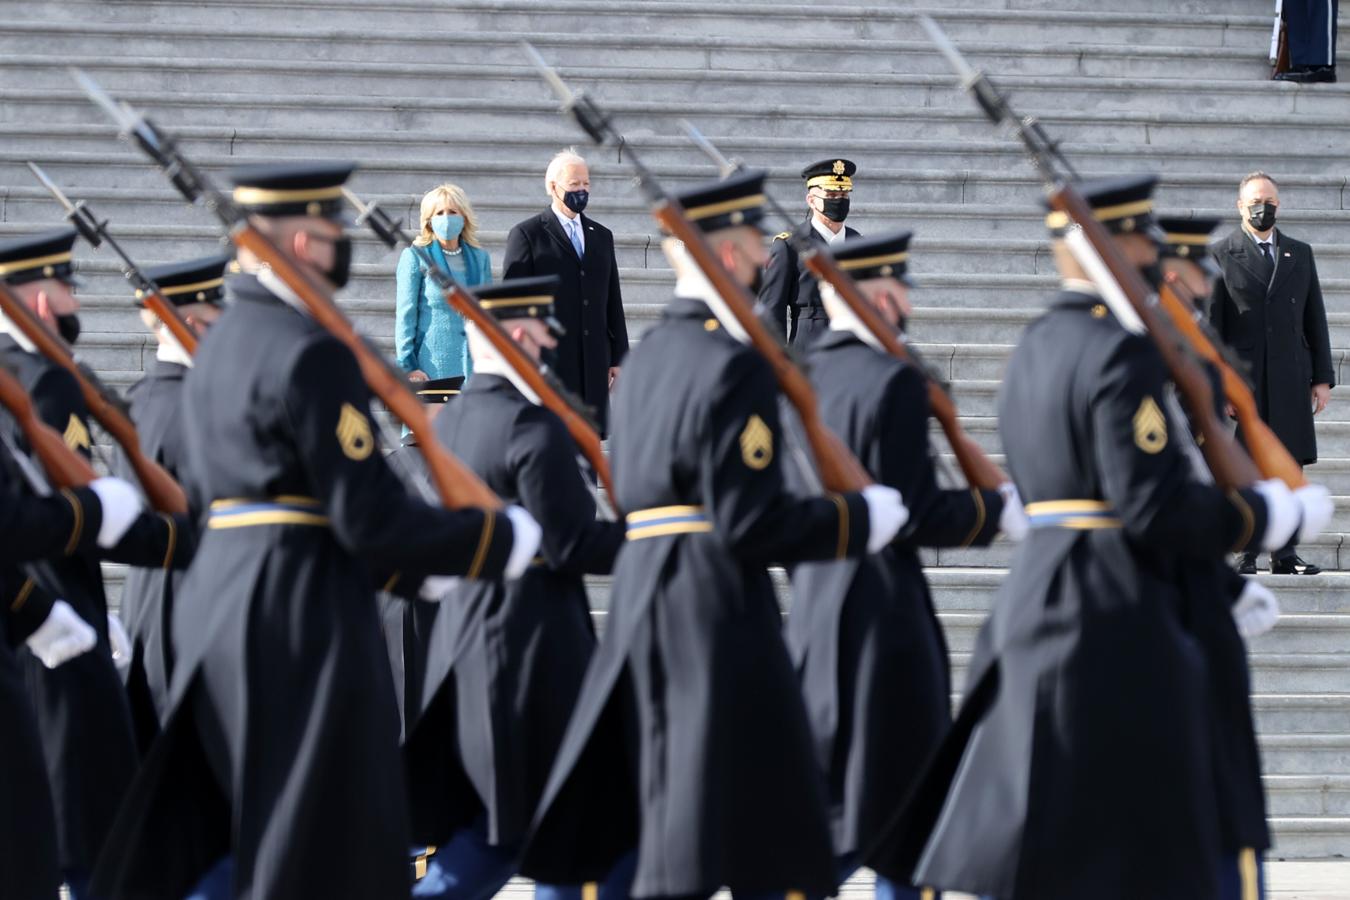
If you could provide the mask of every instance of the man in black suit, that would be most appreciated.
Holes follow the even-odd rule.
[[[1213,256],[1222,269],[1222,278],[1215,283],[1209,318],[1221,337],[1248,362],[1260,415],[1302,465],[1316,463],[1317,453],[1313,417],[1328,406],[1334,376],[1326,314],[1312,251],[1307,244],[1289,237],[1274,226],[1280,198],[1275,180],[1263,172],[1254,172],[1241,180],[1237,206],[1242,219],[1242,226],[1214,247]],[[1272,554],[1273,574],[1317,574],[1322,570],[1298,557],[1294,541]],[[1239,570],[1244,574],[1256,574],[1256,553],[1243,555]]]
[[[1274,76],[1275,80],[1299,83],[1335,82],[1335,44],[1339,0],[1284,0],[1282,11],[1286,25],[1290,63],[1289,69]]]
[[[843,224],[848,214],[856,164],[848,160],[833,158],[808,165],[802,172],[807,190],[808,217],[794,231],[779,233],[774,239],[758,290],[759,305],[765,321],[791,344],[806,345],[818,334],[828,330],[829,319],[821,303],[816,277],[803,269],[792,241],[803,238],[827,247],[859,234]]]
[[[553,275],[561,279],[554,300],[556,315],[565,329],[551,361],[546,358],[564,384],[594,409],[602,434],[606,430],[609,392],[618,377],[621,360],[629,347],[612,232],[583,214],[589,198],[589,173],[586,161],[570,148],[556,154],[546,172],[546,188],[552,203],[548,209],[517,224],[508,235],[503,267],[503,279]]]

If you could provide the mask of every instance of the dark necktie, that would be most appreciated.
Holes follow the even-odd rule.
[[[1268,283],[1273,275],[1275,264],[1271,249],[1270,243],[1266,242],[1262,242],[1258,245],[1261,251],[1264,263],[1264,272]]]

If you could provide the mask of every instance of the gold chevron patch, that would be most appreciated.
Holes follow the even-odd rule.
[[[90,450],[92,443],[88,429],[78,416],[72,413],[69,418],[68,424],[63,434],[64,441],[72,450]]]
[[[758,414],[752,414],[748,420],[739,438],[744,463],[753,470],[762,470],[769,465],[773,457],[773,433]]]
[[[341,408],[339,420],[336,431],[341,449],[346,456],[355,461],[362,461],[369,457],[374,450],[375,444],[371,427],[368,418],[349,403],[344,403]]]
[[[1166,418],[1155,400],[1150,396],[1145,396],[1133,418],[1134,433],[1136,446],[1144,452],[1150,454],[1156,454],[1165,448],[1168,439]]]

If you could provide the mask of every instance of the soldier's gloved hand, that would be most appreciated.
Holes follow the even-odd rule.
[[[1309,484],[1294,491],[1294,496],[1301,508],[1302,517],[1298,533],[1299,542],[1306,542],[1320,534],[1330,521],[1334,513],[1334,507],[1329,492],[1325,486],[1318,484]]]
[[[113,662],[120,673],[125,673],[130,667],[132,662],[133,648],[131,640],[120,619],[116,614],[109,612],[107,616],[108,630]]]
[[[869,521],[868,553],[877,553],[891,542],[908,520],[909,512],[902,499],[900,492],[890,487],[882,485],[868,485],[862,489],[861,493],[867,505]]]
[[[457,576],[430,575],[425,577],[417,592],[421,599],[434,602],[442,600],[446,594],[459,585],[464,580]]]
[[[1250,639],[1266,633],[1274,627],[1280,615],[1279,605],[1273,593],[1254,578],[1248,578],[1240,596],[1231,609],[1238,630],[1244,639]]]
[[[92,649],[96,645],[97,635],[93,627],[83,620],[66,601],[58,599],[54,603],[48,616],[25,642],[32,653],[48,668],[55,668],[63,663]]]
[[[511,504],[505,511],[513,530],[513,542],[503,576],[509,580],[516,579],[522,576],[537,553],[542,537],[542,529],[533,517],[522,507]]]
[[[1029,529],[1030,524],[1025,512],[1019,493],[1013,482],[1009,481],[999,485],[999,491],[1005,501],[1000,517],[1000,531],[1011,541],[1018,542],[1024,539]]]
[[[1299,525],[1302,514],[1301,505],[1284,483],[1277,479],[1268,479],[1255,484],[1254,488],[1266,503],[1267,511],[1267,526],[1261,541],[1262,549],[1269,551],[1276,551],[1285,546]]]
[[[140,494],[132,485],[121,479],[113,477],[102,477],[93,481],[89,486],[99,499],[103,511],[97,542],[100,547],[108,549],[116,545],[126,533],[143,508],[143,502]]]

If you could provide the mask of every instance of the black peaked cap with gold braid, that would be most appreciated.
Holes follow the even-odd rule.
[[[706,233],[737,226],[748,226],[763,229],[765,196],[764,185],[767,173],[762,170],[747,170],[722,180],[704,183],[676,194],[675,198],[683,208],[687,216],[698,229]]]
[[[73,247],[79,233],[74,228],[60,228],[33,235],[14,238],[0,242],[0,280],[13,286],[44,279],[58,279],[74,285],[76,281],[73,271]]]
[[[827,191],[851,191],[853,187],[852,176],[856,173],[857,167],[852,161],[840,158],[831,158],[808,165],[802,170],[801,177],[806,181],[806,188],[819,187]]]
[[[555,317],[554,300],[560,281],[556,275],[510,279],[491,285],[475,288],[474,292],[483,308],[499,320],[528,318],[541,320],[553,331],[560,335],[565,334],[565,330]]]
[[[358,165],[351,162],[304,162],[243,166],[231,170],[229,177],[233,187],[233,201],[251,214],[273,217],[306,216],[329,218],[338,221],[345,221],[342,187]]]
[[[907,274],[908,248],[913,232],[907,230],[845,241],[832,250],[835,261],[842,270],[857,280],[891,277],[907,285],[914,283]]]
[[[222,305],[225,272],[233,257],[228,254],[218,254],[212,256],[147,268],[143,274],[158,287],[165,299],[175,306],[184,306],[196,303]],[[143,292],[138,290],[136,294],[138,301],[143,301]]]
[[[1157,224],[1163,235],[1160,245],[1160,254],[1165,257],[1174,257],[1188,260],[1199,266],[1208,274],[1214,277],[1220,277],[1223,271],[1210,253],[1210,243],[1213,232],[1223,223],[1219,217],[1158,217]]]
[[[1109,233],[1120,235],[1138,233],[1160,239],[1153,213],[1154,206],[1153,193],[1159,179],[1153,175],[1136,175],[1118,178],[1085,180],[1076,185],[1078,192],[1091,207],[1094,216]],[[1053,210],[1046,216],[1046,225],[1056,237],[1062,236],[1070,223],[1064,213]]]
[[[464,376],[454,376],[445,378],[429,380],[418,385],[416,392],[421,401],[428,404],[446,403],[460,394],[465,380]]]

